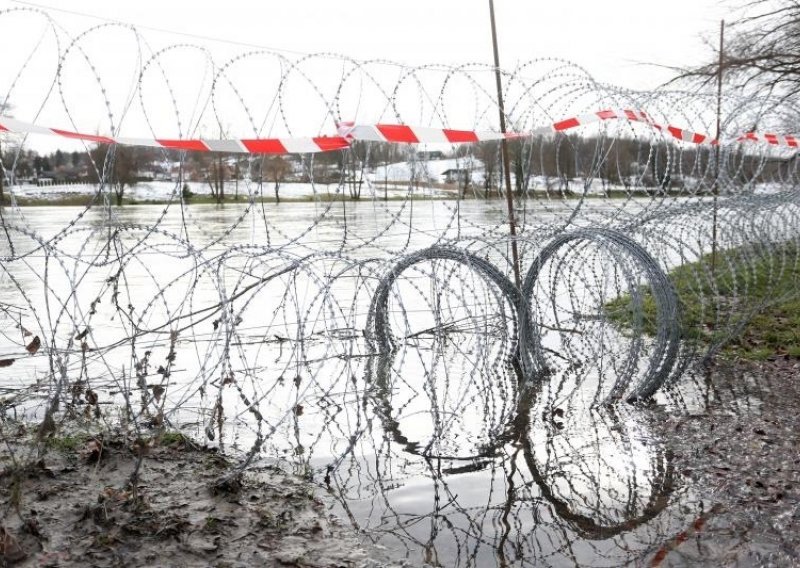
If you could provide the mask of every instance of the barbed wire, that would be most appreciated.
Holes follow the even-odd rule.
[[[24,207],[25,198],[47,195],[18,181],[29,138],[6,134],[3,173],[8,204],[0,210],[0,437],[14,419],[40,424],[43,437],[71,419],[124,425],[139,435],[181,427],[241,458],[233,477],[262,459],[278,459],[334,486],[344,514],[382,540],[435,557],[440,543],[464,565],[479,564],[484,554],[507,555],[535,565],[594,555],[617,564],[648,549],[677,517],[668,513],[674,475],[668,454],[640,443],[634,402],[650,399],[717,353],[774,297],[755,300],[750,290],[777,282],[799,263],[800,199],[796,148],[738,138],[746,132],[781,132],[796,122],[798,108],[730,94],[722,99],[720,145],[693,145],[645,122],[619,120],[590,123],[574,133],[539,134],[510,140],[521,261],[525,275],[521,291],[513,284],[507,214],[498,198],[505,192],[497,142],[412,146],[355,140],[345,151],[292,157],[301,197],[294,203],[271,203],[265,179],[263,155],[237,157],[243,195],[220,206],[195,204],[183,189],[207,183],[189,179],[193,153],[159,148],[158,161],[176,172],[155,204],[114,205],[118,162],[130,148],[112,145],[100,160],[89,143],[83,146],[97,180],[81,207]],[[154,49],[136,27],[104,22],[71,37],[46,11],[28,7],[0,11],[0,26],[41,23],[45,32],[4,81],[3,109],[17,101],[16,119],[88,132],[184,139],[217,132],[220,138],[300,136],[335,133],[343,121],[496,132],[492,68],[478,63],[413,67],[327,54],[300,55],[251,50],[219,63],[208,48],[183,43]],[[710,133],[715,118],[714,97],[691,88],[637,92],[595,82],[583,68],[558,59],[536,59],[502,72],[508,121],[518,133],[606,109],[641,109],[656,123]],[[408,476],[432,478],[432,512],[408,511],[394,491]],[[127,40],[128,51],[112,59],[134,61],[133,81],[125,85],[102,52]],[[483,498],[460,503],[461,480],[478,471],[489,488]],[[610,482],[608,448],[631,455],[623,483]],[[456,174],[448,183],[437,174],[445,167]],[[672,271],[682,268],[680,288]]]

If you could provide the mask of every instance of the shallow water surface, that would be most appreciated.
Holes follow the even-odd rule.
[[[0,390],[23,401],[5,410],[19,418],[40,419],[43,401],[58,393],[70,410],[124,417],[145,427],[164,424],[243,456],[255,449],[255,461],[277,462],[325,487],[332,510],[392,559],[436,566],[612,566],[650,562],[667,542],[703,513],[672,466],[672,455],[652,430],[649,409],[623,404],[601,406],[617,376],[630,371],[641,374],[644,364],[628,357],[631,339],[611,328],[595,313],[621,289],[596,269],[614,259],[592,248],[581,262],[554,264],[537,307],[544,323],[542,345],[553,354],[554,366],[547,376],[528,376],[515,363],[516,323],[504,298],[467,267],[445,261],[425,262],[398,280],[388,301],[395,351],[377,354],[363,335],[377,282],[397,256],[451,238],[485,240],[506,233],[500,203],[464,202],[361,203],[214,206],[130,206],[113,212],[62,207],[30,208],[6,218],[10,233],[0,253],[19,257],[4,265],[0,279],[4,308],[0,357],[14,357],[13,373],[0,368]],[[570,206],[526,213],[531,226],[552,224],[570,214]],[[25,356],[26,332],[43,338],[44,347],[35,355]],[[480,254],[503,267],[504,246],[487,245]],[[685,391],[681,405],[702,404],[703,388]],[[603,215],[606,203],[585,203],[587,218]]]

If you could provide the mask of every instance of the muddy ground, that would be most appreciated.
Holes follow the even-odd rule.
[[[0,449],[0,566],[258,566],[357,567],[393,566],[378,549],[367,549],[355,531],[331,519],[315,494],[321,490],[309,482],[271,468],[251,468],[245,476],[219,488],[218,481],[230,472],[230,464],[213,449],[196,447],[180,435],[167,435],[144,444],[116,434],[102,439],[76,435],[50,439],[40,457],[29,454],[35,431],[18,426],[8,445]],[[653,566],[799,566],[800,558],[800,360],[783,358],[763,363],[719,363],[709,372],[706,399],[680,408],[653,405],[642,412],[652,420],[651,429],[671,453],[681,481],[702,504],[700,516],[687,520],[685,530],[676,535],[664,535],[663,547],[640,561]],[[128,483],[138,455],[146,454],[136,492]],[[11,458],[29,457],[25,467]]]
[[[652,561],[655,566],[800,566],[800,417],[800,360],[782,357],[765,363],[718,363],[709,373],[710,395],[707,402],[683,413],[660,408],[655,411],[653,427],[673,453],[675,467],[680,472],[683,485],[691,487],[703,502],[703,514],[687,525],[686,530],[667,541]]]
[[[344,567],[377,566],[376,551],[366,552],[353,532],[330,519],[310,483],[272,468],[259,468],[219,488],[216,484],[230,472],[230,464],[213,449],[195,447],[179,436],[166,437],[141,449],[141,444],[118,436],[104,440],[74,436],[54,439],[41,459],[24,468],[15,468],[10,458],[12,449],[18,457],[30,452],[20,443],[31,440],[32,433],[20,428],[16,449],[5,447],[0,455],[0,505],[3,519],[0,531],[0,566],[213,566],[220,567],[263,566]],[[137,491],[128,484],[139,452],[146,451]]]

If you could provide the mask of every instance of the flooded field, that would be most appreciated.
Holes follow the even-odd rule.
[[[608,566],[703,562],[709,554],[683,558],[681,545],[717,514],[702,484],[693,484],[677,457],[675,433],[664,425],[674,417],[703,416],[723,400],[727,412],[746,417],[761,415],[761,383],[744,381],[731,399],[699,372],[676,373],[676,387],[658,395],[653,405],[599,404],[646,376],[655,342],[625,333],[601,316],[605,302],[630,291],[607,268],[613,262],[642,282],[629,261],[591,244],[576,248],[583,256],[551,262],[532,295],[542,329],[541,346],[550,358],[547,373],[531,375],[517,363],[519,324],[507,299],[471,267],[444,260],[424,261],[392,285],[387,318],[395,349],[376,352],[368,336],[373,295],[394,257],[451,239],[476,243],[506,234],[500,202],[407,202],[292,203],[279,206],[130,206],[115,210],[59,207],[27,208],[6,217],[7,237],[0,242],[0,256],[15,256],[0,272],[0,358],[14,362],[0,371],[3,416],[31,422],[40,421],[54,397],[63,401],[66,415],[127,423],[138,429],[168,427],[242,458],[247,465],[274,464],[314,481],[333,513],[360,532],[361,538],[390,562],[438,566]],[[523,263],[574,209],[556,204],[525,212]],[[642,217],[655,202],[627,200],[610,204],[585,202],[579,225],[634,213]],[[508,269],[505,247],[477,246],[478,255]],[[666,265],[685,259],[685,252],[668,252],[660,260]],[[24,351],[34,335],[42,347]]]

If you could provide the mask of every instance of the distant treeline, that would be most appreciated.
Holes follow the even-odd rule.
[[[34,182],[43,178],[55,183],[74,182],[97,183],[102,178],[118,192],[120,201],[125,187],[141,181],[158,179],[209,183],[212,194],[224,198],[226,182],[244,179],[271,184],[278,199],[280,183],[287,181],[345,183],[352,198],[359,198],[367,174],[382,166],[400,162],[416,163],[417,183],[434,183],[442,181],[427,174],[426,161],[443,158],[455,158],[457,165],[450,180],[463,191],[479,189],[487,196],[502,189],[504,176],[499,142],[492,141],[459,146],[448,152],[427,150],[408,145],[356,142],[347,151],[301,156],[270,156],[168,151],[158,148],[117,146],[95,145],[86,152],[65,152],[60,150],[42,155],[33,150],[17,150],[13,144],[4,144],[2,154],[5,183]],[[746,144],[718,149],[647,139],[556,134],[508,141],[513,189],[519,193],[532,189],[572,191],[593,180],[619,188],[654,188],[658,190],[688,189],[699,192],[713,190],[717,175],[717,155],[726,164],[721,170],[729,176],[722,185],[754,183],[783,176],[797,168],[797,158],[776,159],[748,153]],[[472,172],[480,172],[478,184]]]

